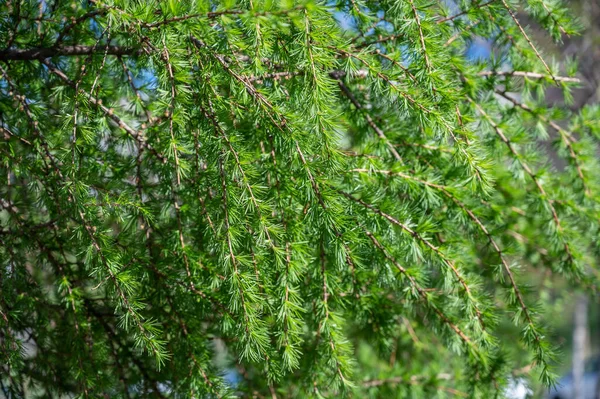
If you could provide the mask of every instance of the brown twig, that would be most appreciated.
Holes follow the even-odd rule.
[[[501,0],[505,8],[515,23],[525,39],[545,68],[550,75],[552,79],[553,79],[557,86],[560,86],[554,75],[545,61],[540,54],[535,46],[532,42],[524,29],[516,17],[516,16],[510,7],[505,0]]]
[[[551,76],[544,74],[526,71],[482,71],[477,74],[480,76],[516,76],[533,79],[547,79],[549,78],[558,81],[574,83],[581,83],[580,79],[572,77],[556,76]]]
[[[42,47],[27,49],[18,49],[12,48],[0,50],[0,61],[21,60],[37,60],[41,58],[49,58],[59,56],[61,56],[95,55],[97,50],[96,46],[72,45],[73,46]],[[127,55],[136,55],[140,50],[132,47],[110,46],[106,46],[103,53],[111,55],[118,55],[122,56]]]

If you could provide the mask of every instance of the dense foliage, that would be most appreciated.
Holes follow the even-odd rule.
[[[589,106],[577,114],[543,103],[546,88],[560,87],[568,106],[570,88],[577,84],[575,63],[554,63],[536,47],[521,17],[542,27],[555,41],[577,30],[565,8],[556,0],[426,1],[244,1],[6,0],[0,6],[0,294],[0,387],[6,397],[224,397],[238,395],[264,397],[490,397],[501,394],[512,371],[525,365],[531,376],[551,384],[555,349],[549,342],[536,290],[529,289],[532,275],[551,274],[591,293],[596,291],[600,186],[598,107]],[[489,48],[489,56],[477,58],[480,48]]]

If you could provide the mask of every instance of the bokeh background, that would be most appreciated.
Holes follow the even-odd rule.
[[[533,289],[539,292],[541,302],[546,304],[545,315],[548,324],[555,326],[550,339],[562,349],[556,361],[556,372],[559,377],[559,386],[549,392],[532,376],[526,380],[519,379],[530,371],[526,368],[514,372],[515,383],[507,396],[513,398],[586,399],[600,399],[600,301],[598,297],[577,292],[566,282],[541,270],[530,268],[530,283]],[[584,106],[600,106],[600,0],[576,0],[567,2],[573,13],[573,18],[579,21],[581,28],[580,36],[562,37],[563,43],[557,45],[524,13],[519,13],[519,20],[529,26],[529,30],[548,59],[552,59],[564,71],[568,62],[576,61],[581,85],[572,91],[572,99],[565,99],[562,91],[550,88],[546,93],[546,100],[548,104],[567,108],[575,113],[579,112]],[[474,42],[468,57],[481,60],[494,56],[494,41],[482,39]],[[556,156],[553,160],[555,167],[562,168],[561,162]]]

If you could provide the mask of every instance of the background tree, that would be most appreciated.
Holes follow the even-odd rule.
[[[0,113],[1,119],[0,168],[6,182],[0,189],[0,386],[5,396],[206,397],[248,396],[295,397],[394,397],[499,396],[515,368],[551,384],[555,351],[540,312],[548,298],[538,294],[536,280],[548,275],[591,293],[597,292],[599,108],[588,104],[575,114],[564,106],[549,107],[543,98],[547,87],[560,87],[568,106],[571,88],[579,83],[574,63],[557,64],[543,55],[519,17],[523,11],[555,40],[575,33],[576,25],[560,2],[543,0],[434,3],[423,1],[278,2],[262,1],[12,1],[0,5]],[[474,60],[474,45],[483,38],[491,44],[490,58]],[[550,151],[565,160],[563,170],[552,166]],[[552,146],[540,146],[552,133]]]

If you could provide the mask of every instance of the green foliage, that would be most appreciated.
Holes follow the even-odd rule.
[[[600,175],[597,159],[600,109],[590,105],[577,114],[544,104],[545,89],[557,85],[569,101],[577,67],[566,65],[568,78],[540,52],[519,20],[525,13],[557,40],[578,28],[563,5],[555,0],[430,2],[423,0],[391,1],[136,1],[120,0],[58,1],[10,0],[0,4],[0,176],[0,386],[6,397],[229,397],[399,397],[500,396],[513,369],[531,365],[531,375],[552,385],[556,348],[551,344],[531,276],[551,275],[595,294],[597,287]],[[491,47],[490,58],[475,61],[467,54],[477,40]],[[226,381],[235,372],[239,382]]]

